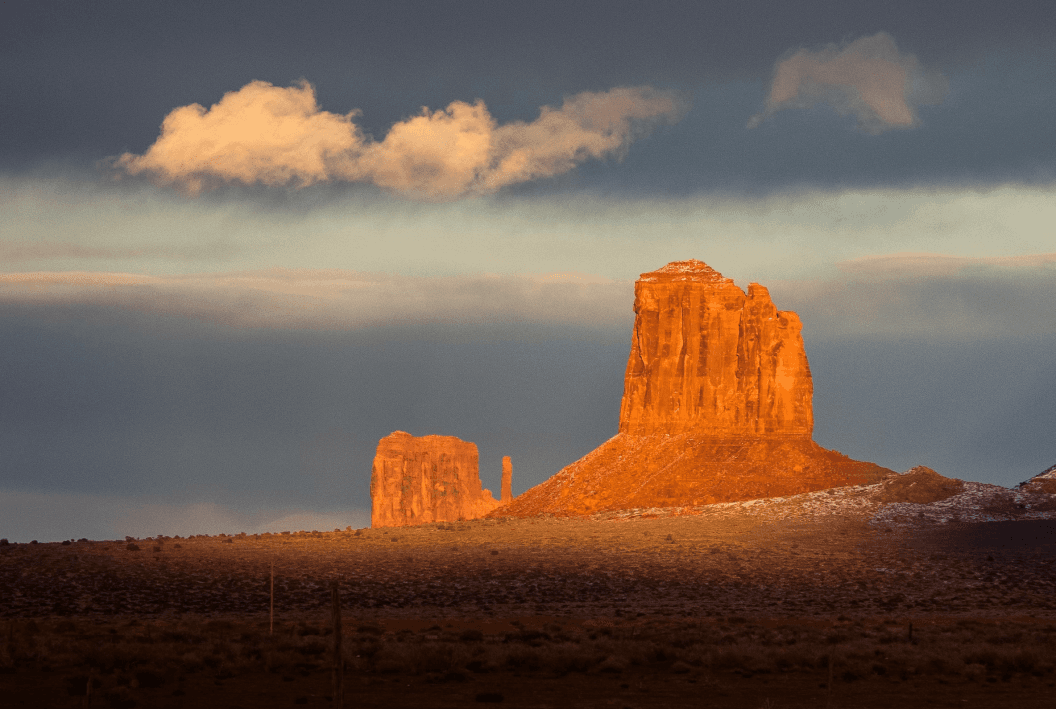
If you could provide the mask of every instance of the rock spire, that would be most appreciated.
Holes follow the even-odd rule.
[[[505,504],[513,500],[512,489],[512,462],[510,456],[504,456],[502,460],[501,495],[501,502]]]

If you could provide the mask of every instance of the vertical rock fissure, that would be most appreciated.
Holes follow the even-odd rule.
[[[688,340],[687,333],[687,327],[688,309],[685,302],[685,296],[683,296],[681,302],[678,332],[680,341],[678,350],[676,371],[676,375],[682,382],[689,383],[685,376],[688,356],[687,347]],[[673,403],[676,411],[681,410],[683,401],[689,400],[686,385],[674,391],[677,397]]]

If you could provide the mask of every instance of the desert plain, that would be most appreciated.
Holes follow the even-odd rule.
[[[577,517],[495,518],[409,527],[278,534],[0,545],[0,690],[6,707],[281,707],[334,705],[331,584],[338,583],[342,613],[343,707],[455,707],[494,704],[515,707],[1051,707],[1056,693],[1056,526],[1047,495],[984,494],[988,485],[973,488],[934,504],[881,503],[883,485],[852,487],[785,498],[691,508],[639,509]],[[274,572],[274,616],[269,615]]]

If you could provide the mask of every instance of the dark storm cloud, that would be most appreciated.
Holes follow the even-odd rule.
[[[1056,117],[1056,49],[1022,53],[1000,52],[969,66],[959,65],[945,71],[951,89],[940,106],[920,106],[918,127],[873,135],[857,130],[855,116],[842,116],[824,104],[802,111],[787,111],[753,129],[745,129],[746,120],[766,109],[763,83],[737,82],[699,87],[694,95],[694,108],[676,128],[650,137],[629,154],[618,171],[592,164],[577,169],[581,185],[601,184],[630,193],[691,194],[702,191],[766,193],[794,186],[836,189],[896,186],[989,184],[1006,182],[1046,185],[1056,179],[1056,143],[1047,136]]]
[[[1029,162],[1051,171],[1054,160],[1046,131],[1053,113],[1052,78],[1056,22],[1047,3],[892,2],[874,6],[820,1],[792,4],[761,2],[673,3],[528,3],[519,5],[457,2],[288,4],[284,3],[5,3],[0,11],[0,164],[23,169],[47,160],[88,163],[126,152],[141,153],[155,140],[162,118],[176,106],[216,103],[224,94],[257,79],[286,87],[302,78],[314,83],[324,110],[363,107],[362,129],[375,137],[425,107],[482,99],[499,122],[531,119],[534,111],[575,93],[643,84],[698,92],[690,123],[652,138],[651,153],[633,157],[635,170],[585,169],[587,184],[649,189],[658,179],[681,189],[722,186],[725,178],[756,185],[798,178],[832,183],[867,176],[925,179],[973,176],[984,179],[1001,170],[1021,177]],[[937,128],[909,141],[875,143],[832,135],[828,128],[785,120],[761,128],[751,141],[740,137],[746,120],[764,108],[764,83],[777,59],[787,51],[875,35],[882,30],[893,36],[902,50],[951,77],[951,96],[941,112],[924,115],[925,127]],[[979,81],[974,71],[990,72],[992,57],[1007,57],[1011,64],[993,82]],[[720,102],[733,92],[737,111]]]
[[[1011,486],[1026,480],[1056,463],[1056,446],[1051,441],[1056,419],[1051,403],[1056,395],[1056,336],[1050,332],[1042,335],[961,342],[915,337],[886,341],[873,338],[848,338],[806,341],[814,384],[815,440],[824,446],[901,471],[915,465],[926,465],[947,476]]]
[[[815,440],[857,458],[875,461],[899,471],[923,464],[950,476],[1012,486],[1056,463],[1056,449],[1050,432],[1056,429],[1056,410],[1050,405],[1056,395],[1056,262],[1056,253],[1037,256],[975,259],[922,255],[891,256],[842,263],[846,278],[820,283],[775,283],[770,287],[776,301],[800,314],[814,382]]]
[[[479,443],[484,484],[497,491],[501,456],[513,456],[517,491],[538,483],[615,432],[626,351],[610,331],[524,325],[486,328],[420,326],[341,333],[231,330],[184,319],[81,306],[8,307],[0,322],[0,367],[9,374],[0,383],[0,447],[4,452],[0,489],[130,495],[182,503],[209,501],[244,509],[292,504],[322,508],[333,505],[369,508],[369,470],[378,439],[395,430],[453,435]]]

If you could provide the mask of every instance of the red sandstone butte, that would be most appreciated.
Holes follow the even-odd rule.
[[[635,319],[620,416],[619,433],[603,445],[503,507],[501,515],[582,514],[619,509],[689,506],[796,494],[809,491],[877,481],[894,472],[823,448],[813,441],[812,381],[797,314],[776,309],[765,286],[750,284],[747,293],[699,260],[673,262],[656,271],[643,274],[635,285]]]
[[[379,441],[372,469],[371,489],[372,507],[371,527],[409,526],[432,522],[449,522],[482,517],[500,505],[488,489],[483,489],[479,476],[479,459],[477,445],[451,436],[433,435],[418,437],[397,430]]]
[[[643,274],[635,285],[635,322],[620,414],[620,432],[638,436],[692,432],[725,437],[772,434],[810,436],[813,428],[812,382],[800,332],[801,322],[795,313],[776,309],[765,286],[750,284],[747,295],[729,279],[697,260],[675,262],[655,272]]]

